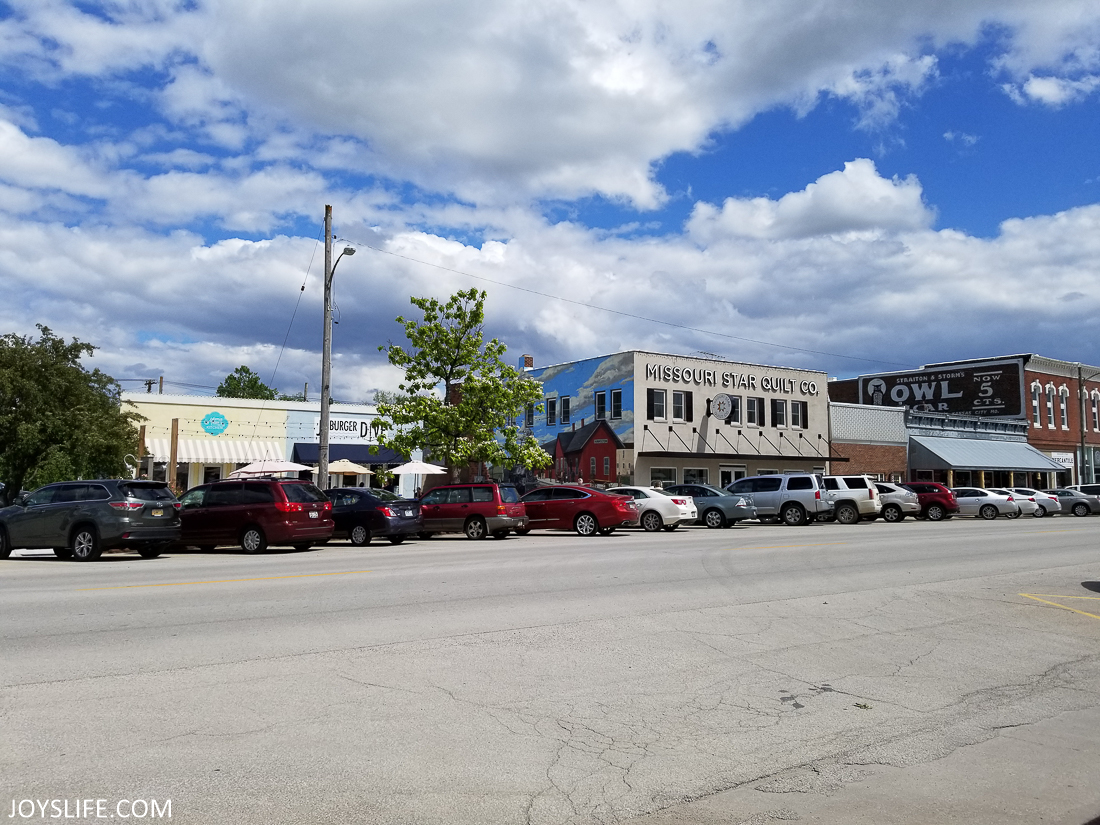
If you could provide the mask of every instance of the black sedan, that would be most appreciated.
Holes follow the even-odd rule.
[[[373,538],[384,538],[394,545],[400,544],[407,537],[424,529],[419,502],[402,498],[388,491],[370,488],[336,488],[326,491],[332,503],[332,517],[335,522],[334,537],[347,537],[354,546],[365,546],[370,544]]]

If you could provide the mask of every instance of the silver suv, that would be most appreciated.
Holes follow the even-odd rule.
[[[726,487],[731,493],[751,496],[759,518],[778,517],[786,524],[794,526],[803,525],[821,516],[830,516],[833,512],[833,504],[826,496],[819,476],[809,473],[795,473],[756,476],[739,479]]]
[[[849,476],[825,476],[823,480],[827,495],[834,507],[836,521],[843,524],[856,524],[862,519],[873,520],[881,514],[882,504],[875,482],[869,477],[864,475],[851,475]]]

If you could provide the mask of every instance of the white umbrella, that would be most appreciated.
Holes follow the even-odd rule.
[[[330,474],[344,474],[373,475],[374,473],[368,468],[353,462],[347,459],[341,459],[330,464],[328,469]]]
[[[261,460],[247,465],[234,471],[230,475],[231,479],[253,475],[260,475],[275,474],[314,469],[309,466],[284,460]]]
[[[446,468],[419,461],[412,461],[389,470],[394,475],[413,474],[422,475],[431,474],[444,474],[448,472]]]

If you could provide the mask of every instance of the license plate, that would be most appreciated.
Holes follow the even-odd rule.
[[[406,510],[405,512],[404,510],[404,516],[407,517],[413,517],[414,515],[414,511],[410,510]]]
[[[319,518],[319,513],[316,511],[310,511],[309,516],[311,518]]]
[[[155,517],[163,516],[163,509],[156,509],[152,510],[151,515]]]

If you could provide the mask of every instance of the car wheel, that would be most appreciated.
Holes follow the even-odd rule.
[[[781,512],[781,518],[784,523],[791,526],[800,526],[806,523],[806,515],[802,508],[796,504],[787,504]]]
[[[1016,510],[1016,511],[1005,514],[1007,519],[1014,519],[1019,518],[1021,514],[1021,510]]]
[[[725,515],[719,509],[713,508],[706,511],[703,516],[703,523],[709,528],[714,529],[724,527],[726,523]]]
[[[349,533],[349,540],[353,546],[366,546],[371,543],[372,537],[370,530],[364,525],[358,524],[353,527]]]
[[[519,536],[523,536],[529,534],[532,528],[526,527],[522,528],[515,528],[514,532]]]
[[[425,540],[429,539],[435,534],[427,531],[422,531],[417,533],[418,538]]]
[[[1038,505],[1036,510],[1034,511],[1033,516],[1036,518],[1041,518],[1047,515],[1047,509],[1042,505]]]
[[[643,529],[647,532],[655,532],[660,530],[663,525],[663,521],[659,513],[649,510],[642,515],[641,522]]]
[[[52,549],[56,557],[64,560],[71,559],[72,555],[72,549],[68,546],[64,547],[56,547]]]
[[[679,524],[673,524],[671,525],[664,525],[663,528],[666,532],[673,532],[678,528]]]
[[[468,519],[464,526],[464,532],[467,538],[475,540],[479,540],[485,538],[487,532],[485,522],[479,517],[476,517]]]
[[[575,518],[574,525],[574,529],[579,535],[587,537],[595,535],[600,528],[597,520],[595,516],[589,513],[581,513]]]
[[[402,535],[400,536],[393,536],[387,537],[390,544],[395,546],[403,543],[406,537]]]
[[[841,524],[850,525],[857,524],[860,520],[860,515],[856,506],[845,502],[836,508],[836,521]]]
[[[12,551],[12,547],[8,539],[6,531],[3,527],[0,527],[0,559],[5,559],[9,558]]]
[[[891,523],[895,523],[904,520],[904,515],[900,508],[896,505],[888,505],[882,509],[881,515],[884,521]]]
[[[85,525],[79,527],[73,532],[70,542],[70,547],[73,559],[82,562],[93,561],[99,558],[102,552],[96,532],[94,527]]]
[[[998,510],[996,506],[991,504],[981,505],[979,511],[979,515],[982,519],[989,520],[994,520],[998,515]]]
[[[164,548],[159,545],[151,545],[149,546],[139,548],[139,553],[142,558],[149,559],[156,558],[160,556]]]
[[[1072,514],[1078,517],[1083,517],[1090,514],[1090,510],[1088,505],[1084,503],[1078,503],[1073,505]]]
[[[253,526],[245,529],[241,534],[240,545],[246,554],[256,554],[263,553],[267,547],[267,540],[262,530],[258,527]]]
[[[925,517],[931,521],[940,521],[944,520],[947,514],[945,508],[939,504],[931,504],[926,508]]]

